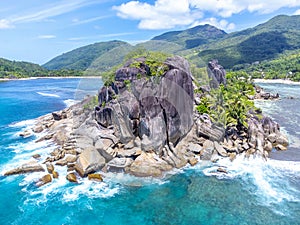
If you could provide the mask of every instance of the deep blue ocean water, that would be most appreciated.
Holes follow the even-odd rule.
[[[64,172],[59,170],[60,178],[40,188],[35,187],[34,182],[44,174],[38,173],[6,177],[2,176],[5,171],[30,159],[35,152],[45,156],[54,146],[50,143],[35,143],[36,137],[24,139],[17,134],[32,125],[36,117],[64,108],[75,100],[81,99],[87,94],[94,94],[102,84],[100,80],[82,79],[37,79],[0,82],[0,224],[56,224],[179,224],[300,224],[300,139],[300,130],[299,126],[300,116],[300,85],[261,84],[267,89],[279,92],[282,96],[282,100],[270,102],[261,101],[257,103],[269,115],[282,125],[282,129],[287,133],[291,143],[290,149],[283,153],[273,153],[272,158],[267,161],[258,158],[249,160],[239,157],[232,163],[225,159],[215,164],[200,162],[196,167],[188,167],[174,171],[161,179],[147,178],[143,179],[121,174],[108,174],[103,183],[95,183],[82,178],[79,184],[72,184],[66,181]],[[216,169],[221,165],[227,168],[229,174],[217,174]]]

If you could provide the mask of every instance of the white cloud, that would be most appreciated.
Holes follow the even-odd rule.
[[[54,35],[40,35],[39,34],[38,39],[53,39],[57,37]]]
[[[59,3],[57,2],[50,4],[46,5],[42,5],[38,8],[36,8],[32,10],[21,14],[11,15],[11,16],[4,19],[0,19],[0,29],[2,29],[14,27],[15,24],[20,23],[39,22],[44,21],[51,22],[55,21],[52,18],[56,16],[63,15],[63,14],[71,12],[90,5],[102,3],[108,0],[71,0],[73,1],[67,0],[60,0]]]
[[[166,29],[178,26],[192,25],[192,24],[209,22],[216,25],[220,28],[230,30],[234,29],[234,24],[228,22],[224,20],[217,21],[210,18],[205,18],[206,13],[212,14],[216,17],[227,18],[235,14],[241,13],[243,11],[247,11],[251,13],[257,13],[264,14],[271,13],[283,7],[295,7],[300,6],[300,0],[267,0],[262,2],[261,0],[212,0],[208,1],[198,0],[157,0],[152,4],[139,1],[130,1],[114,7],[112,8],[117,11],[117,15],[122,18],[127,19],[139,20],[139,28],[144,29]]]
[[[199,25],[203,25],[208,24],[219,28],[220,29],[224,30],[228,32],[233,30],[235,29],[235,25],[234,23],[230,23],[227,21],[223,19],[219,20],[216,18],[211,17],[213,18],[208,18],[203,20],[194,22],[191,26],[192,27]]]
[[[178,1],[170,0],[157,0],[153,6],[147,3],[142,3],[138,1],[133,1],[123,4],[119,6],[115,6],[112,8],[118,11],[117,15],[122,18],[140,20],[139,28],[144,29],[161,29],[172,28],[176,26],[183,25],[187,25],[191,24],[194,20],[202,17],[202,12],[195,12],[189,8],[189,0],[176,0]]]
[[[6,29],[13,28],[14,27],[9,20],[5,19],[0,19],[0,29]]]
[[[267,13],[271,13],[281,8],[287,7],[287,8],[300,6],[300,0],[267,0],[263,1],[259,0],[212,0],[208,1],[196,0],[189,0],[190,6],[198,9],[204,11],[212,12],[222,17],[229,17],[233,15],[239,13],[243,11],[256,12],[264,14]]]
[[[104,19],[110,17],[108,16],[98,16],[100,17],[95,17],[83,20],[76,19],[78,18],[72,20],[74,26],[75,25],[80,25],[89,23]]]
[[[24,15],[15,16],[12,20],[14,22],[22,23],[27,22],[40,21],[49,18],[67,13],[93,3],[95,2],[93,0],[90,4],[87,0],[74,0],[72,1],[62,1],[62,4],[59,4],[44,6],[44,9],[39,9],[38,11],[29,13]]]
[[[293,14],[294,15],[300,15],[300,9],[296,10]]]

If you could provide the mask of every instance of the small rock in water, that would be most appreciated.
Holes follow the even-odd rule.
[[[47,161],[46,166],[48,173],[52,174],[54,170],[54,167],[52,163],[48,162]]]
[[[76,173],[69,173],[68,175],[67,173],[66,179],[71,182],[76,183],[78,183],[77,178],[75,174]]]
[[[217,172],[224,173],[228,174],[226,173],[228,173],[226,169],[221,167],[220,166],[217,170]]]
[[[52,172],[53,178],[55,178],[55,179],[59,177],[59,173],[55,171]]]
[[[229,153],[229,157],[230,161],[234,161],[232,160],[236,159],[236,153],[232,152],[233,153]]]
[[[45,175],[41,178],[39,180],[36,184],[37,187],[40,187],[48,183],[52,182],[52,178],[50,174],[46,174],[48,175]]]
[[[102,182],[103,180],[102,176],[99,174],[88,174],[88,179],[90,180],[99,181],[97,182]]]
[[[287,147],[284,146],[280,144],[279,144],[275,146],[276,150],[285,151],[287,150]]]
[[[190,159],[189,157],[188,162],[191,166],[195,166],[198,162],[197,158],[193,157],[191,158]]]
[[[24,137],[22,138],[27,138],[31,136],[32,134],[29,130],[25,130],[25,131],[19,134],[19,136]]]
[[[43,131],[43,127],[44,126],[41,125],[37,126],[32,129],[33,131],[33,132],[37,133],[41,133]]]
[[[264,150],[270,152],[272,151],[273,147],[271,142],[269,141],[265,141]]]
[[[41,155],[39,154],[34,154],[32,157],[35,159],[37,159],[41,157]]]

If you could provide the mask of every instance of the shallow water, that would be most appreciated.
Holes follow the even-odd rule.
[[[6,177],[0,176],[0,224],[123,224],[297,224],[300,220],[300,162],[275,160],[277,152],[267,162],[261,159],[246,159],[242,156],[238,158],[232,163],[224,159],[215,164],[201,162],[195,167],[188,167],[174,171],[162,179],[147,178],[143,179],[121,174],[108,174],[103,183],[96,183],[80,178],[79,185],[66,182],[64,170],[57,167],[60,177],[51,183],[40,188],[34,187],[34,182],[41,177],[43,173]],[[24,140],[18,136],[18,132],[28,128],[34,123],[33,118],[66,107],[66,104],[82,98],[86,93],[95,93],[102,82],[91,88],[88,81],[77,79],[42,79],[40,80],[12,81],[0,83],[0,112],[2,116],[0,123],[0,174],[28,159],[35,153],[45,154],[55,147],[48,143],[35,143],[36,136]],[[291,115],[298,119],[297,102],[274,101],[258,103],[284,128],[292,142],[290,149],[285,154],[291,153],[291,158],[297,159],[297,140],[299,129],[296,124],[289,125]],[[281,86],[265,86],[270,89],[284,90],[282,97],[297,94],[299,87]],[[225,167],[229,174],[215,173],[219,166]],[[294,104],[288,115],[287,104]],[[276,114],[282,105],[286,107]]]
[[[275,93],[279,93],[281,99],[273,101],[257,101],[256,105],[264,110],[262,111],[267,114],[272,118],[279,123],[283,132],[288,133],[290,143],[289,150],[285,152],[273,152],[270,156],[274,159],[287,160],[296,161],[300,161],[300,104],[300,85],[295,84],[293,85],[282,84],[278,84],[258,83],[266,90]]]

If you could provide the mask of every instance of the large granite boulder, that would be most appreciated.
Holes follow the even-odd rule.
[[[156,177],[160,177],[164,171],[168,171],[172,169],[173,167],[153,153],[145,153],[143,152],[140,156],[139,155],[131,165],[129,169],[129,173],[135,175],[135,176],[144,177],[151,176]]]
[[[179,56],[175,56],[166,60],[163,64],[164,68],[167,68],[161,76],[150,76],[151,69],[147,64],[145,58],[141,58],[128,62],[120,69],[116,73],[115,83],[108,87],[104,87],[100,90],[98,98],[100,103],[95,109],[95,117],[99,125],[106,127],[114,126],[115,134],[124,145],[137,137],[141,138],[141,147],[143,151],[160,153],[165,145],[171,143],[175,146],[190,130],[193,124],[193,98],[194,100],[192,78],[188,62]]]
[[[207,68],[209,78],[210,80],[210,88],[218,88],[220,84],[222,84],[226,85],[226,73],[224,69],[221,65],[218,64],[218,60],[214,59],[208,63],[208,70]]]
[[[95,172],[103,168],[106,162],[104,157],[94,148],[87,148],[80,154],[76,162],[75,167],[76,171],[78,172],[81,177],[87,176],[90,172],[91,173]]]

